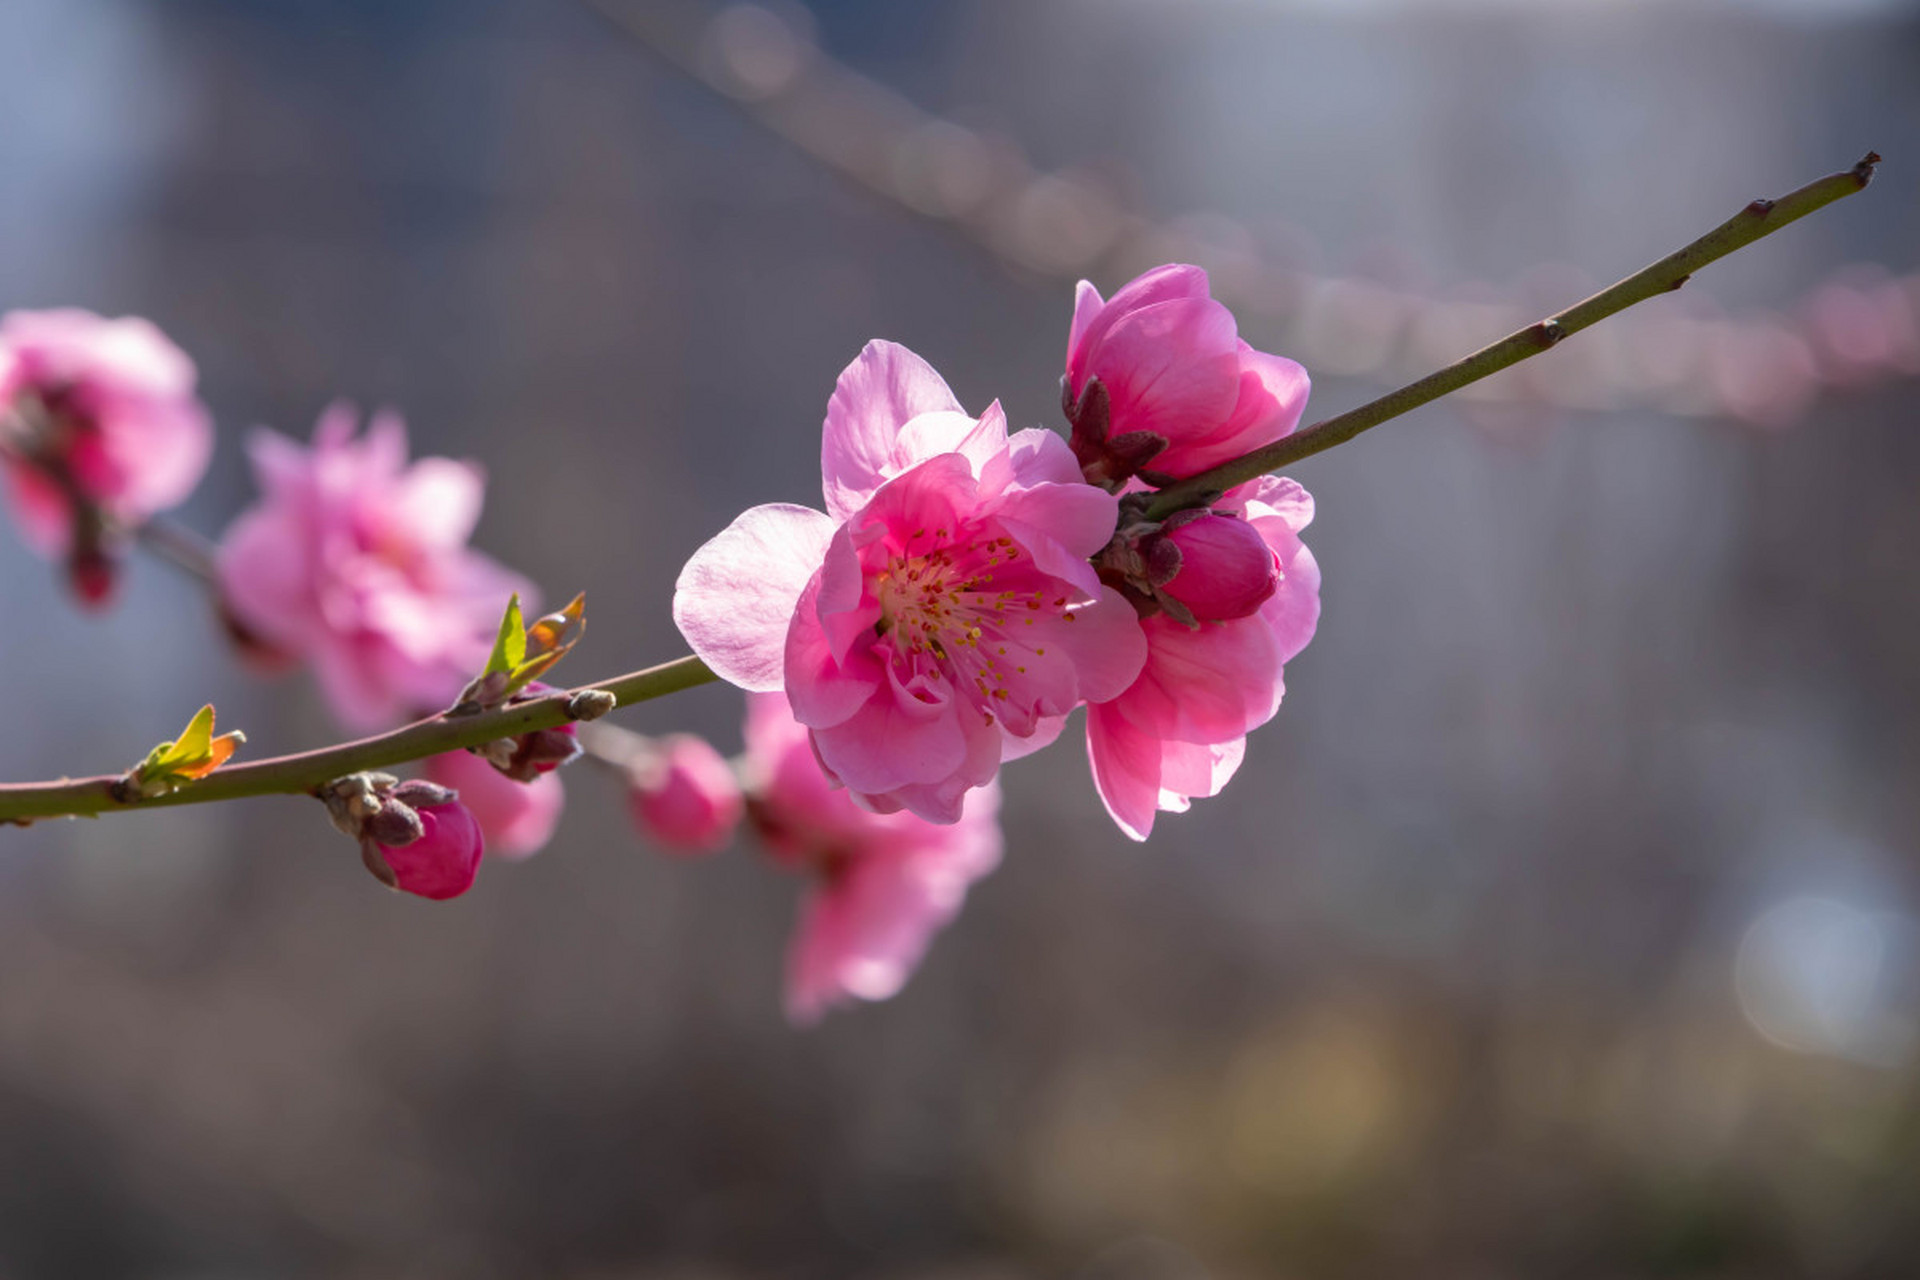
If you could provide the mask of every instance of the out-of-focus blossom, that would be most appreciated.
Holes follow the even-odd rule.
[[[809,744],[807,728],[795,721],[787,700],[779,694],[750,694],[745,736],[750,819],[779,862],[813,877],[789,951],[785,1001],[790,1018],[803,1024],[816,1020],[826,1008],[849,999],[885,1000],[899,991],[918,965],[933,935],[958,913],[971,883],[995,869],[1002,853],[997,782],[966,793],[957,822],[937,825],[905,812],[878,814],[863,808],[823,773]]]
[[[392,875],[394,886],[403,891],[436,900],[452,899],[466,892],[473,884],[486,846],[481,826],[475,814],[457,798],[439,803],[414,806],[422,834],[404,844],[390,845],[376,841],[380,855]]]
[[[1063,393],[1073,430],[1073,449],[1090,481],[1117,486],[1142,469],[1156,476],[1188,477],[1285,436],[1296,427],[1310,391],[1307,373],[1297,362],[1255,350],[1239,338],[1232,312],[1211,297],[1204,269],[1172,263],[1142,274],[1106,301],[1088,281],[1079,284],[1069,338]]]
[[[516,861],[539,851],[550,841],[565,805],[564,785],[557,774],[543,771],[524,783],[506,775],[481,756],[462,750],[430,757],[422,764],[426,778],[456,791],[483,831],[488,849],[494,855]]]
[[[480,511],[485,481],[476,464],[432,457],[409,463],[404,425],[395,414],[377,414],[365,435],[355,439],[356,412],[338,403],[322,414],[310,448],[263,429],[247,444],[262,499],[232,524],[219,551],[218,569],[226,606],[241,625],[268,646],[312,662],[330,703],[344,723],[367,729],[447,704],[485,660],[503,606],[511,593],[532,594],[526,581],[466,545]]]
[[[828,772],[878,811],[911,811],[938,823],[961,819],[964,794],[993,780],[1001,760],[1049,739],[1075,704],[1114,697],[1134,679],[1145,647],[1131,606],[1099,580],[1088,560],[1113,534],[1118,506],[1110,494],[1084,483],[1068,447],[1052,433],[1031,429],[1009,437],[997,402],[978,421],[967,416],[937,372],[905,348],[876,340],[841,374],[824,423],[822,459],[827,514],[788,504],[754,507],[695,553],[678,580],[673,616],[694,649],[721,677],[754,692],[785,690]]]
[[[1138,679],[1118,698],[1090,707],[1086,733],[1096,786],[1112,818],[1131,837],[1143,841],[1151,831],[1156,810],[1183,812],[1192,798],[1216,795],[1241,763],[1247,733],[1276,714],[1284,689],[1283,666],[1311,640],[1319,614],[1319,570],[1298,534],[1313,518],[1312,498],[1296,482],[1280,477],[1263,477],[1230,491],[1215,508],[1232,514],[1256,532],[1268,550],[1272,590],[1249,615],[1187,624],[1163,611],[1141,619],[1150,654]],[[1231,563],[1239,563],[1238,539],[1220,544]]]
[[[114,576],[113,544],[129,529],[187,498],[204,473],[212,451],[213,435],[209,413],[194,393],[196,374],[191,360],[150,322],[137,318],[106,319],[80,309],[12,313],[0,320],[0,451],[4,456],[14,515],[27,541],[42,554],[66,559],[72,583],[83,600],[98,604],[111,592]]]
[[[727,761],[707,741],[689,734],[672,734],[653,743],[651,751],[641,753],[632,765],[629,795],[635,822],[667,850],[683,853],[707,853],[721,848],[730,840],[745,810],[740,785]]]

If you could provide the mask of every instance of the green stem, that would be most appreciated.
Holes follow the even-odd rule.
[[[381,769],[445,752],[567,723],[574,718],[567,709],[571,694],[588,688],[613,693],[620,706],[645,701],[709,682],[717,678],[699,658],[688,657],[573,690],[471,715],[434,717],[378,736],[313,751],[228,766],[172,794],[145,800],[122,800],[115,787],[120,775],[51,782],[0,785],[0,823],[63,816],[87,816],[273,794],[311,794],[331,780],[356,772]]]
[[[1372,428],[1548,349],[1570,335],[1648,298],[1678,289],[1701,268],[1831,203],[1866,187],[1881,157],[1871,152],[1852,169],[1817,180],[1777,200],[1755,200],[1735,216],[1706,235],[1566,310],[1522,329],[1442,369],[1357,408],[1321,422],[1250,453],[1158,491],[1144,511],[1149,519],[1161,520],[1182,509],[1205,505],[1232,487],[1345,442]]]

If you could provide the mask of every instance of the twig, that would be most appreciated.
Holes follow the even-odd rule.
[[[1227,489],[1347,441],[1365,431],[1546,350],[1572,334],[1648,298],[1680,288],[1700,268],[1774,232],[1796,220],[1867,186],[1881,157],[1871,151],[1850,170],[1821,178],[1777,200],[1757,200],[1707,235],[1562,312],[1520,330],[1432,374],[1359,407],[1160,491],[1146,507],[1147,517],[1160,520],[1184,508],[1202,505]]]
[[[83,816],[274,794],[311,794],[328,782],[351,773],[388,767],[441,753],[566,723],[576,718],[567,709],[572,694],[589,688],[614,694],[620,706],[645,701],[712,681],[716,677],[697,657],[688,657],[563,693],[468,716],[437,716],[378,736],[303,753],[228,766],[170,795],[144,800],[124,800],[114,789],[120,775],[51,782],[0,785],[0,823],[61,816]],[[136,758],[144,747],[129,750],[129,758]]]

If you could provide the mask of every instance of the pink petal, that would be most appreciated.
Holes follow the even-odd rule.
[[[787,635],[800,595],[820,566],[836,523],[819,512],[797,506],[775,504],[751,508],[694,553],[678,577],[673,604],[674,621],[695,652],[722,678],[749,690],[769,691],[783,688]]]
[[[895,456],[895,440],[902,426],[923,413],[961,412],[961,406],[938,373],[928,363],[901,345],[874,339],[840,375],[829,404],[823,430],[822,467],[826,510],[838,521],[846,519],[860,509],[888,475]]]
[[[1108,813],[1125,834],[1137,841],[1145,841],[1151,833],[1160,792],[1160,740],[1135,726],[1109,704],[1088,707],[1087,745],[1096,788]]]

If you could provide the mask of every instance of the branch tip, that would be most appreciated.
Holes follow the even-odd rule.
[[[1870,150],[1853,168],[1852,173],[1855,179],[1861,187],[1865,187],[1871,181],[1882,158],[1879,153]]]

